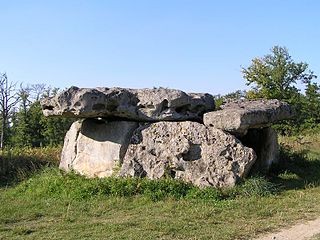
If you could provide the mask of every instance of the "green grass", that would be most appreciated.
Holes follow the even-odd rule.
[[[246,239],[255,237],[265,232],[305,219],[312,219],[320,215],[320,149],[317,142],[297,148],[297,152],[290,151],[285,147],[282,152],[282,157],[285,161],[274,167],[273,174],[267,178],[255,177],[248,179],[238,186],[232,189],[199,189],[183,182],[166,179],[159,181],[152,181],[144,179],[87,179],[73,173],[65,174],[59,171],[56,166],[56,160],[46,159],[48,155],[53,159],[55,155],[46,148],[47,154],[33,153],[33,158],[27,158],[21,154],[19,158],[45,162],[32,168],[25,168],[23,164],[18,164],[18,158],[14,157],[16,164],[24,170],[16,170],[11,166],[11,177],[3,178],[7,181],[0,189],[0,239]],[[13,175],[18,172],[22,172],[19,177]],[[290,143],[290,139],[281,140]],[[34,173],[24,173],[29,170]]]
[[[57,199],[63,199],[77,201],[88,200],[99,197],[123,197],[142,196],[154,201],[162,200],[169,197],[177,200],[182,198],[191,199],[197,198],[198,199],[219,200],[223,198],[223,194],[222,191],[212,188],[199,189],[190,184],[178,181],[172,179],[150,180],[142,178],[108,178],[98,179],[100,178],[88,179],[74,173],[64,174],[56,168],[47,168],[38,173],[26,180],[7,192],[16,197],[23,195],[27,198],[34,199],[48,198]]]
[[[149,239],[161,238],[166,239],[237,239],[246,239],[250,236],[254,236],[260,233],[291,222],[301,218],[313,218],[320,210],[318,203],[320,199],[319,189],[310,189],[298,192],[290,191],[283,195],[277,196],[240,198],[216,201],[183,199],[179,200],[168,198],[157,202],[141,196],[125,197],[104,197],[100,196],[79,201],[71,198],[63,198],[59,199],[47,197],[39,198],[33,198],[27,195],[18,196],[7,192],[1,195],[0,202],[2,206],[0,212],[0,236],[4,239],[73,239],[77,238],[84,239],[138,239],[142,238]]]

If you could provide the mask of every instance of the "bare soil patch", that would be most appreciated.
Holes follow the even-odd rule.
[[[320,218],[318,218],[318,219],[304,223],[302,223],[298,224],[286,229],[280,230],[279,232],[273,233],[267,235],[257,239],[258,240],[302,240],[309,239],[318,234],[320,234]]]

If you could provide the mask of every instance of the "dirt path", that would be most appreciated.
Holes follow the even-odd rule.
[[[313,236],[320,233],[320,218],[318,218],[318,219],[301,224],[295,225],[287,229],[280,230],[279,232],[272,233],[257,239],[255,240],[305,240],[309,239]]]

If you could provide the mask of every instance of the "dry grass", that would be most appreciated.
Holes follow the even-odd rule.
[[[46,166],[58,166],[61,151],[61,147],[52,147],[48,148],[18,148],[2,150],[0,152],[0,186],[10,185],[16,182],[24,179],[31,175],[36,171]]]

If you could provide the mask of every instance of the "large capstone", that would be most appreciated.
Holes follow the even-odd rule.
[[[202,121],[202,117],[204,113],[214,110],[214,99],[212,95],[208,94],[197,94],[193,93],[189,94],[179,90],[162,88],[146,89],[105,88],[82,88],[72,87],[54,97],[46,98],[41,101],[43,112],[45,116],[59,116],[68,117],[91,118],[103,117],[104,118],[120,118],[129,120],[153,122],[156,121],[172,121],[191,120]]]
[[[73,170],[76,172],[89,177],[107,177],[113,175],[115,170],[120,167],[121,162],[124,156],[132,134],[134,130],[138,127],[138,123],[126,121],[108,121],[93,119],[88,119],[81,121],[77,121],[73,123],[70,129],[67,133],[64,141],[64,145],[61,156],[60,168],[67,171]]]
[[[286,103],[274,99],[272,100],[254,100],[256,101],[243,100],[233,101],[221,106],[222,110],[215,111],[204,114],[204,124],[207,126],[213,127],[227,131],[238,136],[243,136],[247,134],[248,129],[268,127],[274,123],[279,121],[292,118],[294,116],[294,112],[292,108]]]
[[[240,179],[245,177],[256,160],[255,152],[250,148],[246,147],[235,137],[218,129],[213,128],[209,128],[199,123],[187,121],[183,122],[160,122],[146,125],[139,128],[135,131],[132,137],[121,167],[120,176],[129,176],[146,177],[150,179],[158,179],[164,177],[170,177],[192,183],[200,187],[209,186],[221,187],[232,186]]]

